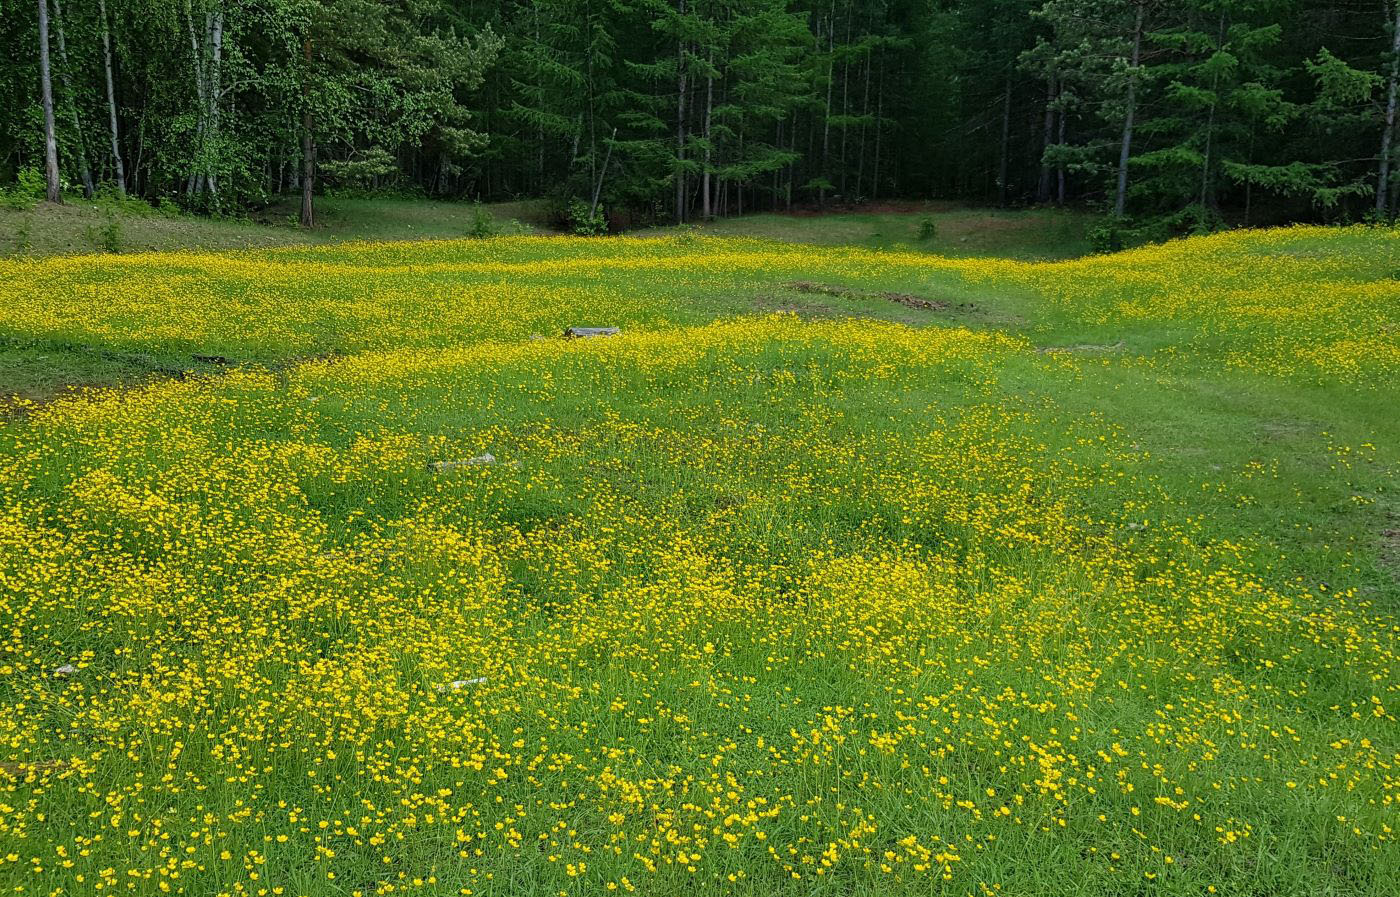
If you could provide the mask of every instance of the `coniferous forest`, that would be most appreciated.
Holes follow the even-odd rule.
[[[0,185],[78,192],[116,191],[198,212],[236,215],[301,192],[303,224],[314,223],[314,197],[326,191],[379,191],[488,200],[546,196],[577,222],[608,218],[613,227],[900,198],[942,198],[1003,205],[1062,203],[1093,208],[1161,236],[1233,225],[1391,217],[1398,197],[1392,168],[1400,59],[1400,3],[1387,0],[414,0],[0,0]]]

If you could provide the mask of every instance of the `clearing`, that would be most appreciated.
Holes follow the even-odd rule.
[[[0,879],[15,894],[601,894],[1389,894],[1400,873],[1396,826],[1400,787],[1400,583],[1388,562],[1400,457],[1400,231],[1300,228],[1218,235],[1103,257],[1037,262],[849,246],[687,233],[609,240],[527,237],[0,260],[0,323],[10,404],[0,435]],[[144,386],[61,394],[60,383],[145,381]],[[563,340],[566,327],[620,327],[620,335]]]

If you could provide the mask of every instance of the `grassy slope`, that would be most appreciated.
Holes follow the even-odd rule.
[[[44,348],[83,346],[172,366],[206,353],[250,363],[229,375],[49,406],[0,430],[0,566],[12,628],[2,699],[11,705],[3,762],[37,764],[36,782],[14,784],[0,838],[13,883],[36,892],[164,864],[162,848],[195,848],[180,885],[197,894],[263,884],[319,896],[388,884],[429,893],[592,893],[611,881],[649,893],[975,893],[996,883],[1003,893],[1385,894],[1395,876],[1397,574],[1385,558],[1397,508],[1400,244],[1391,232],[1301,230],[1224,236],[1105,258],[1039,265],[728,240],[515,240],[5,263],[0,308],[10,332]],[[54,844],[107,831],[89,862],[49,868]],[[622,324],[623,339],[575,344],[550,338],[567,324]],[[501,463],[433,475],[424,462],[486,453]],[[948,302],[941,312],[894,304],[883,290]],[[330,353],[351,357],[261,373],[262,367]],[[797,280],[847,288],[839,297],[793,290]],[[71,680],[43,674],[69,660],[86,668]],[[480,676],[487,682],[444,694],[440,683]]]
[[[31,259],[102,252],[104,228],[115,214],[119,221],[121,253],[277,248],[365,241],[457,239],[468,231],[475,211],[471,204],[384,199],[319,199],[319,226],[309,233],[294,226],[296,207],[287,203],[267,209],[255,223],[142,213],[139,202],[123,209],[71,199],[67,206],[41,206],[28,211],[0,208],[0,257]],[[703,228],[705,233],[906,251],[938,252],[952,257],[1067,258],[1087,253],[1084,215],[1052,211],[1010,212],[970,209],[944,204],[908,204],[875,212],[851,212],[826,215],[759,215],[716,222]],[[0,327],[0,401],[15,396],[47,401],[74,386],[130,385],[168,376],[173,372],[209,373],[216,368],[192,360],[187,352],[166,352],[160,343],[114,352],[105,339],[96,343],[40,337]],[[547,231],[539,203],[491,203],[485,207],[503,230]],[[756,299],[757,310],[799,306],[812,315],[844,315],[847,309],[799,296]],[[938,238],[919,241],[918,224],[926,215],[938,222]],[[918,317],[875,307],[877,316],[910,321]],[[662,228],[636,235],[691,234],[689,230]],[[728,310],[749,310],[748,304],[726,305]]]
[[[321,198],[317,200],[318,226],[309,232],[296,226],[297,208],[286,201],[262,211],[256,221],[215,220],[187,215],[161,215],[136,202],[124,207],[71,200],[64,206],[43,205],[27,210],[0,207],[0,257],[38,257],[106,251],[103,229],[115,218],[118,223],[116,243],[121,253],[161,250],[223,250],[343,242],[349,240],[399,240],[460,238],[468,233],[475,210],[471,204],[420,200]],[[516,220],[528,233],[543,226],[537,203],[489,203],[485,207],[503,227]]]
[[[852,245],[871,249],[929,253],[951,257],[992,257],[1034,260],[1073,258],[1090,252],[1087,233],[1092,217],[1079,212],[1054,210],[1002,211],[969,208],[941,203],[916,204],[908,203],[876,210],[825,214],[760,214],[720,220],[695,227],[698,233],[719,236],[736,236],[833,245]],[[920,227],[925,218],[932,220],[936,228],[934,237],[921,240]],[[658,228],[641,234],[660,235],[675,233],[676,228]]]

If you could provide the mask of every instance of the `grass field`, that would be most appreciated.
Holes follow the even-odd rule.
[[[438,202],[415,199],[326,197],[317,200],[317,227],[309,231],[296,226],[298,209],[293,199],[280,200],[249,221],[217,220],[182,214],[160,215],[136,200],[123,206],[70,199],[66,206],[42,205],[33,209],[0,208],[0,257],[34,257],[116,251],[253,249],[363,241],[454,239],[469,236],[479,207],[465,202]],[[1033,260],[1073,258],[1090,252],[1086,234],[1093,216],[1065,209],[991,210],[946,203],[898,203],[830,213],[760,214],[721,219],[693,227],[640,229],[629,235],[660,236],[695,233],[956,256],[987,256]],[[482,204],[502,234],[551,232],[546,203],[536,201]],[[919,234],[924,218],[933,222],[936,232],[931,238]]]
[[[468,236],[478,207],[465,202],[438,202],[418,199],[318,197],[317,202],[317,227],[308,231],[297,226],[299,209],[294,199],[283,199],[259,213],[256,220],[220,220],[179,213],[163,215],[137,199],[127,202],[89,202],[70,196],[64,206],[41,204],[32,209],[0,207],[0,257],[29,257],[103,252],[126,253],[173,249],[212,250],[261,248],[365,240],[453,239]],[[483,206],[505,233],[546,230],[542,204],[534,202],[491,203]]]
[[[511,894],[1391,895],[1400,876],[1400,613],[1400,231],[1301,229],[1226,234],[1104,257],[1033,262],[684,234],[647,239],[524,238],[0,260],[0,329],[9,341],[7,378],[30,378],[0,426],[0,878],[5,893],[246,895]],[[52,399],[60,381],[146,383]],[[569,325],[622,327],[617,338],[562,340]]]
[[[861,210],[826,213],[759,214],[719,219],[694,226],[694,232],[716,236],[731,236],[925,253],[956,257],[991,257],[1037,260],[1069,259],[1090,253],[1087,235],[1094,216],[1079,211],[1051,209],[1001,210],[966,207],[955,204],[930,202],[875,205]],[[640,233],[667,236],[678,232],[676,228],[657,228]],[[935,226],[931,236],[920,235],[920,227],[926,219]]]

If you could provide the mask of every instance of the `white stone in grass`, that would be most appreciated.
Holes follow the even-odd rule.
[[[437,688],[437,692],[444,693],[459,690],[467,686],[485,684],[487,681],[487,677],[479,677],[475,678],[462,680],[456,680],[443,686]]]
[[[496,464],[496,459],[492,453],[487,453],[466,459],[429,462],[429,468],[436,472],[440,472],[470,466],[488,466]]]
[[[66,677],[74,674],[79,670],[73,665],[67,663],[56,668],[53,672],[54,675],[60,677]]]

